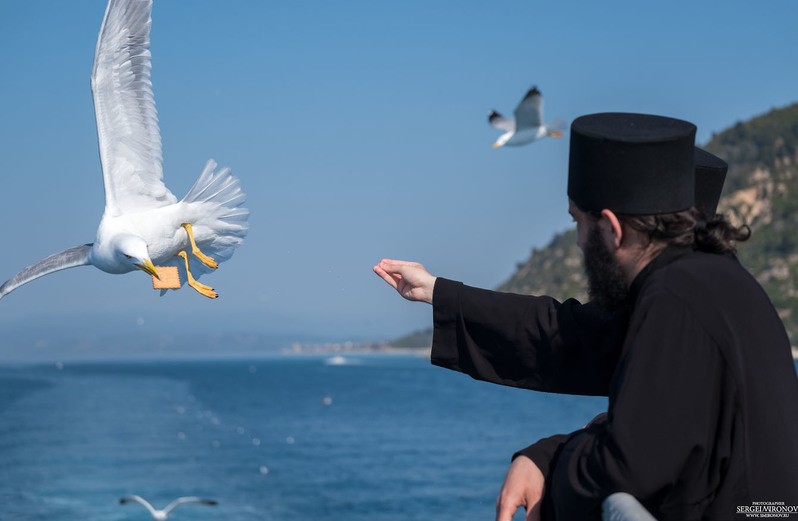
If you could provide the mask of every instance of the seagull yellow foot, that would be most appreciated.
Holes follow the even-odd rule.
[[[216,269],[218,265],[214,259],[206,255],[200,250],[195,241],[191,224],[187,223],[180,225],[186,230],[191,246],[192,250],[192,254],[198,258],[201,262],[207,266],[212,269]]]
[[[209,298],[214,299],[218,297],[218,294],[211,287],[198,282],[193,276],[190,271],[188,255],[185,251],[180,251],[177,255],[181,257],[185,262],[188,284],[199,293]]]

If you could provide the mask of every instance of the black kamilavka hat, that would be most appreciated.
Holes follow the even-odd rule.
[[[707,219],[712,219],[716,213],[728,167],[727,163],[718,157],[702,149],[695,147],[694,157],[695,165],[695,207],[702,212]]]
[[[661,116],[630,113],[600,113],[578,117],[571,125],[568,189],[568,197],[583,210],[594,211],[609,209],[618,214],[635,215],[651,215],[676,212],[688,209],[695,203],[694,145],[696,126],[686,121]]]

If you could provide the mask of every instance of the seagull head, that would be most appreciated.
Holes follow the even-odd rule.
[[[130,270],[135,269],[139,269],[154,277],[159,278],[155,267],[151,260],[149,255],[146,241],[140,237],[135,235],[126,234],[118,237],[116,242],[115,253],[117,262],[132,267]]]

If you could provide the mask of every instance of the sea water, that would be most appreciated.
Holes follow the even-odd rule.
[[[218,500],[218,506],[182,505],[171,513],[169,520],[389,521],[410,520],[493,520],[496,496],[513,453],[545,435],[576,430],[606,407],[606,399],[545,394],[478,382],[464,375],[432,366],[428,360],[415,356],[347,355],[343,356],[275,356],[257,359],[50,364],[0,367],[0,520],[148,520],[151,516],[138,504],[119,505],[119,497],[136,493],[161,508],[178,496],[200,496]]]

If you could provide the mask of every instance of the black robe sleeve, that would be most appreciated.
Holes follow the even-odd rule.
[[[618,373],[612,384],[608,421],[597,428],[584,430],[569,438],[561,448],[546,492],[555,508],[557,521],[600,519],[600,502],[611,493],[621,491],[630,493],[650,509],[657,519],[700,519],[703,511],[712,500],[730,455],[733,410],[736,393],[719,350],[711,337],[696,320],[688,305],[671,295],[661,293],[642,300],[632,319]]]
[[[525,456],[532,460],[540,470],[547,482],[549,481],[549,474],[553,469],[553,463],[559,451],[569,436],[561,433],[547,438],[544,438],[533,444],[517,452],[513,456],[513,460],[519,456]]]
[[[533,444],[513,454],[513,460],[517,457],[523,455],[535,462],[548,481],[549,472],[553,470],[553,463],[565,442],[571,437],[587,429],[595,429],[600,428],[606,422],[607,414],[601,414],[595,418],[581,429],[570,434],[559,434],[544,438]]]
[[[436,281],[433,296],[433,313],[434,327],[432,351],[432,364],[463,372],[478,380],[541,391],[572,394],[607,396],[610,379],[616,367],[626,323],[625,314],[608,315],[592,303],[582,304],[572,298],[561,303],[552,298],[521,295],[479,289],[439,277]]]

